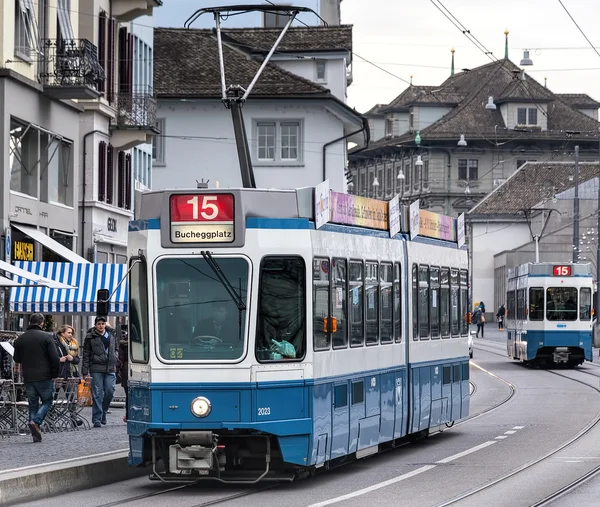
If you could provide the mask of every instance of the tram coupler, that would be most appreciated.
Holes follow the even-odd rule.
[[[217,467],[225,466],[225,455],[219,455],[217,452],[217,446],[218,436],[211,431],[182,431],[179,435],[177,444],[169,446],[169,472],[176,474],[189,474],[194,471],[201,475],[207,475]]]
[[[553,355],[553,359],[555,363],[568,363],[570,354],[570,351],[568,347],[556,347],[554,350]]]

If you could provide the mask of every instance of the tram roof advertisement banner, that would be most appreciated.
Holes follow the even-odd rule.
[[[401,196],[397,195],[389,201],[389,227],[390,237],[392,237],[399,233],[401,229],[400,202],[400,197]]]
[[[331,191],[330,201],[331,221],[340,224],[359,226],[388,231],[389,226],[388,217],[388,202],[359,196]]]
[[[431,238],[455,242],[457,241],[456,232],[456,219],[448,216],[438,214],[424,210],[419,210],[419,224],[418,235]]]
[[[330,221],[330,198],[331,200],[329,180],[328,179],[315,186],[315,224],[317,229],[321,227],[325,224]]]

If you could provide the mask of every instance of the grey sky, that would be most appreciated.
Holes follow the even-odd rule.
[[[600,100],[600,56],[595,53],[570,19],[557,0],[442,0],[442,4],[482,43],[500,59],[504,54],[504,30],[509,29],[509,58],[518,65],[523,55],[523,48],[529,48],[534,65],[525,69],[534,78],[543,84],[546,75],[548,88],[557,93],[586,93],[596,100]],[[450,74],[451,48],[455,48],[455,69],[472,68],[486,63],[491,60],[481,52],[428,0],[342,0],[342,23],[354,24],[353,45],[355,53],[408,80],[413,74],[413,84],[438,85]],[[363,113],[376,103],[388,103],[408,85],[364,62],[354,56],[354,83],[349,89],[349,103]],[[564,4],[587,36],[600,52],[600,36],[598,30],[600,15],[600,0],[563,0]],[[443,68],[425,68],[417,65],[437,66]],[[574,47],[581,49],[548,49]]]

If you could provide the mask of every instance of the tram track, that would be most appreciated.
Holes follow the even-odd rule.
[[[598,412],[594,418],[574,436],[549,452],[513,470],[490,482],[466,492],[443,503],[437,505],[436,507],[444,507],[452,505],[474,496],[514,477],[520,473],[533,467],[547,460],[563,450],[577,442],[600,424],[600,412]],[[600,464],[583,475],[573,480],[562,488],[543,499],[531,505],[530,507],[540,507],[549,505],[561,497],[573,491],[586,482],[600,475]],[[562,377],[590,388],[600,395],[600,388],[593,386],[586,382],[552,370],[540,370],[558,376]],[[600,378],[592,373],[581,370],[567,370],[576,373],[584,373],[597,378]],[[504,357],[505,355],[493,350],[481,349],[488,353]]]

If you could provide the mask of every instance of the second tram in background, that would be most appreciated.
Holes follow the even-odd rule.
[[[592,310],[593,278],[590,264],[528,263],[508,270],[507,291],[507,351],[510,358],[526,363],[544,365],[560,364],[573,367],[592,360]]]

